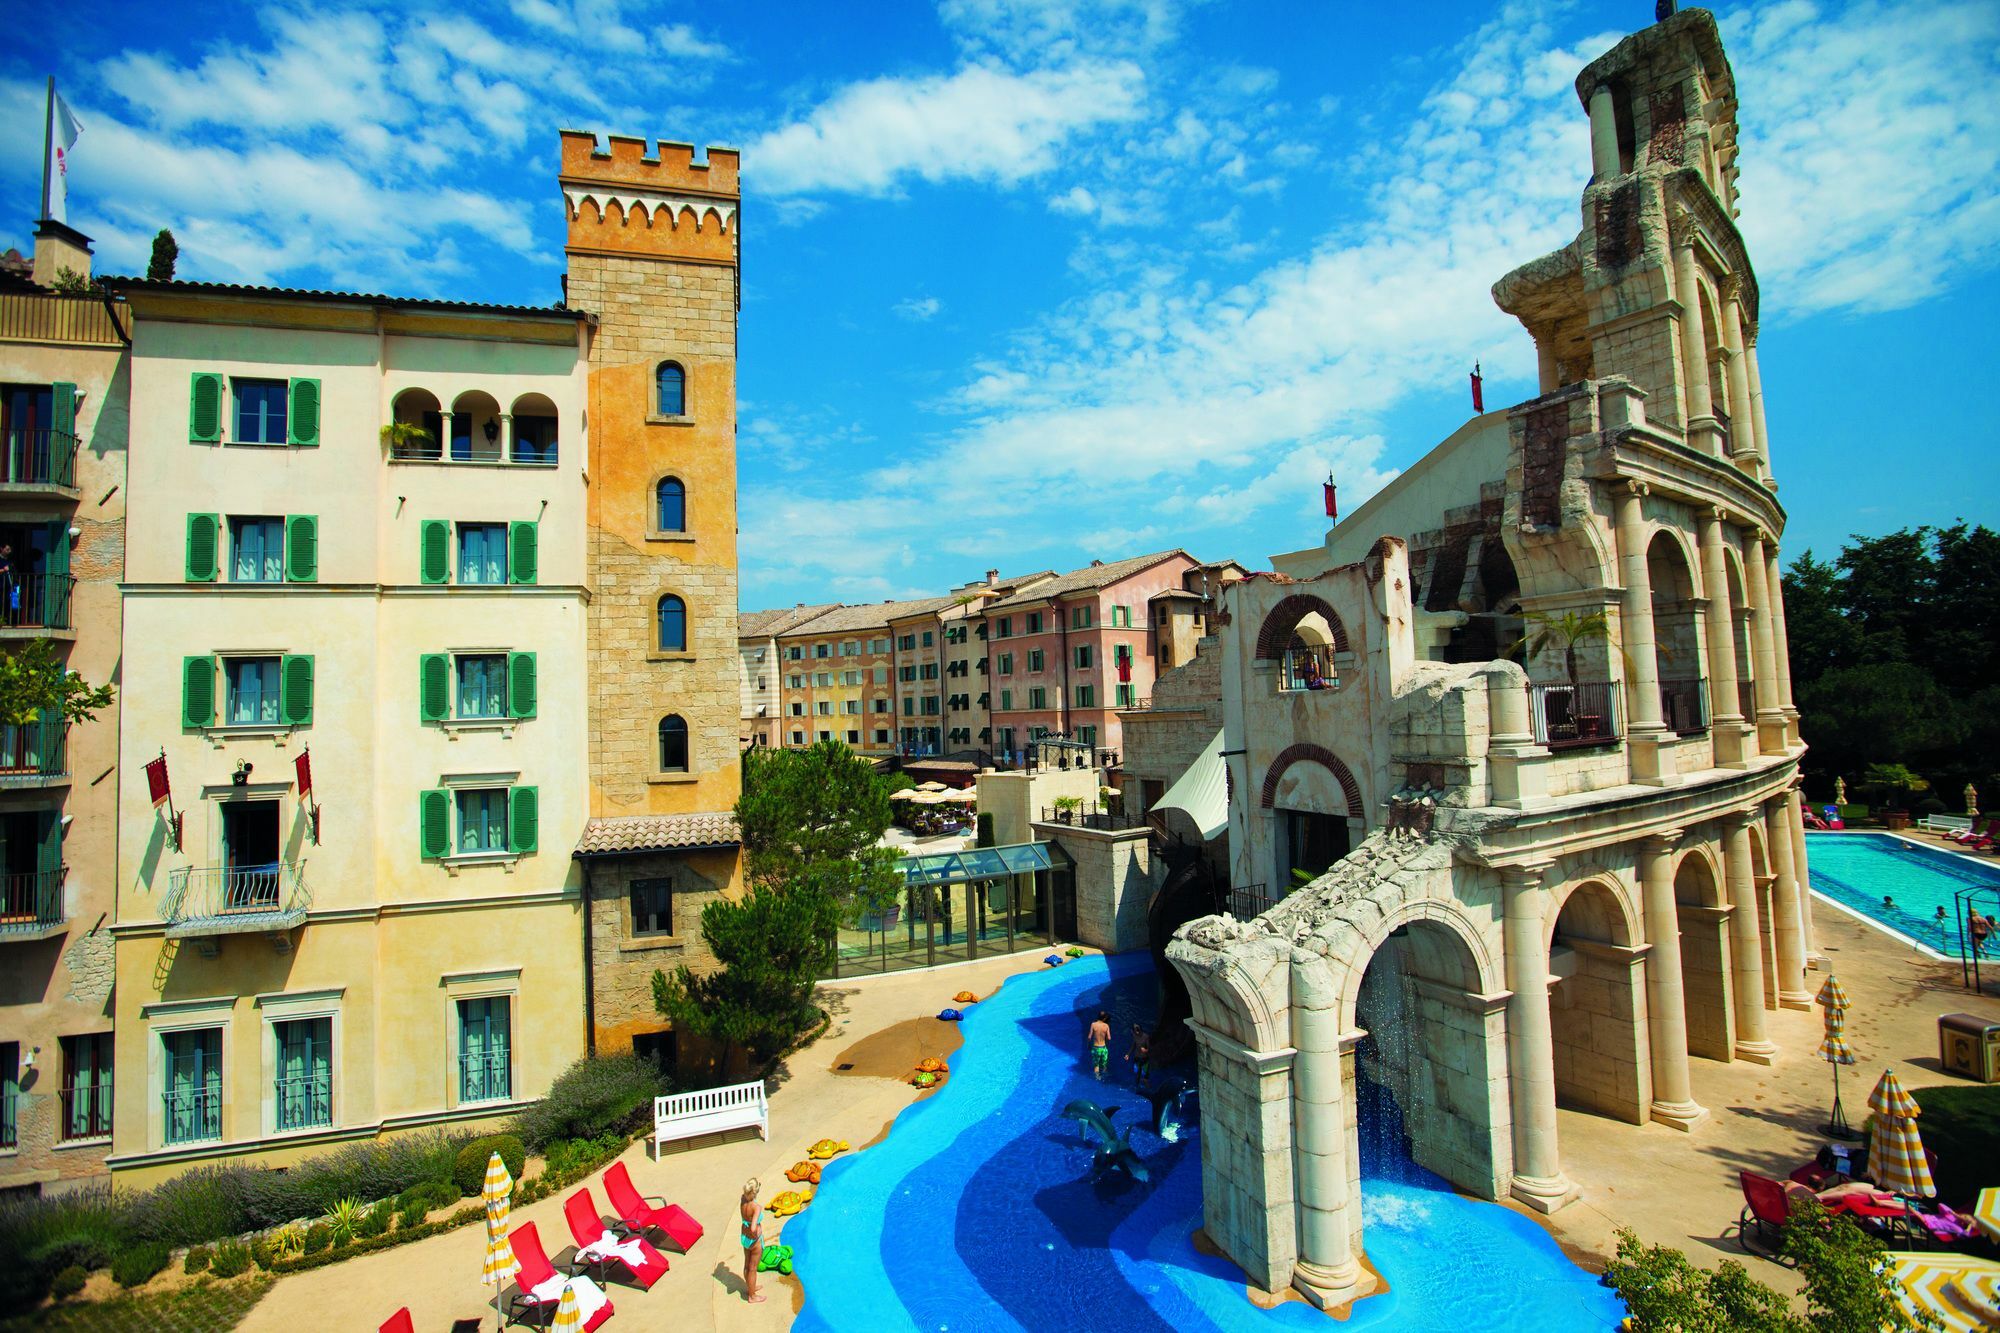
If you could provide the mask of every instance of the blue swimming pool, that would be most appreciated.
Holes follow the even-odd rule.
[[[1813,890],[1897,933],[1954,958],[1959,954],[1956,893],[1968,887],[2000,891],[2000,867],[1882,833],[1806,833],[1808,870]],[[1996,910],[1994,894],[1981,894],[1974,904],[1990,916]],[[1938,907],[1945,908],[1945,921],[1941,926],[1936,915]]]
[[[1151,1184],[1088,1180],[1090,1151],[1059,1109],[1079,1096],[1118,1108],[1117,1121],[1148,1123],[1145,1104],[1122,1067],[1100,1086],[1079,1063],[1083,1022],[1097,1008],[1109,1009],[1115,1034],[1151,1017],[1155,981],[1146,955],[1080,959],[1056,970],[1017,977],[970,1011],[946,1088],[903,1112],[882,1144],[829,1164],[814,1202],[782,1229],[807,1292],[799,1332],[1100,1329],[1134,1332],[1377,1328],[1445,1333],[1612,1328],[1624,1312],[1615,1296],[1566,1259],[1536,1223],[1498,1206],[1463,1198],[1410,1162],[1392,1125],[1393,1105],[1380,1097],[1363,1097],[1363,1171],[1368,1253],[1391,1288],[1358,1304],[1346,1324],[1329,1325],[1320,1313],[1293,1301],[1267,1312],[1248,1301],[1241,1271],[1192,1245],[1202,1210],[1199,1131],[1169,1143],[1141,1128],[1130,1135],[1152,1172]]]

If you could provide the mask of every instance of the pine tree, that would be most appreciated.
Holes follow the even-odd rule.
[[[170,229],[162,229],[155,236],[146,276],[148,281],[174,281],[178,250],[177,243]]]

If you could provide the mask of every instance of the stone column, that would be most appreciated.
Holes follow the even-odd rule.
[[[1759,747],[1764,754],[1781,755],[1787,750],[1788,729],[1777,691],[1777,666],[1768,588],[1768,564],[1765,554],[1765,533],[1753,526],[1745,532],[1743,560],[1744,580],[1752,614],[1751,627],[1756,670],[1754,683]]]
[[[1730,598],[1723,538],[1724,511],[1707,507],[1697,512],[1698,535],[1707,605],[1703,623],[1704,648],[1709,675],[1710,731],[1718,767],[1741,767],[1745,765],[1745,721],[1741,715],[1734,635],[1735,609]]]
[[[1731,422],[1730,456],[1740,469],[1761,481],[1763,473],[1747,372],[1747,360],[1743,351],[1739,277],[1731,275],[1724,282],[1722,295],[1721,332],[1725,358]]]
[[[1309,950],[1294,950],[1291,961],[1292,1034],[1295,1050],[1292,1085],[1298,1219],[1298,1255],[1291,1285],[1321,1310],[1352,1302],[1359,1293],[1363,1271],[1356,1258],[1352,1239],[1361,1231],[1357,1197],[1351,1192],[1347,1156],[1349,1110],[1345,1104],[1342,1071],[1340,998],[1325,956]]]
[[[1790,840],[1793,846],[1794,871],[1798,883],[1804,953],[1809,965],[1817,968],[1824,957],[1817,948],[1805,834],[1802,816],[1803,793],[1795,784],[1788,794],[1788,820]]]
[[[1606,86],[1600,84],[1589,97],[1588,110],[1591,139],[1593,181],[1602,181],[1621,174],[1621,158],[1617,136],[1614,96]]]
[[[440,437],[437,443],[440,451],[439,456],[442,460],[452,458],[453,418],[454,414],[444,410],[440,415]]]
[[[1260,1287],[1276,1293],[1290,1285],[1296,1261],[1295,1179],[1292,1146],[1291,1070],[1297,1052],[1289,1046],[1275,1051],[1252,1051],[1226,1035],[1190,1019],[1197,1046],[1197,1066],[1207,1123],[1221,1126],[1202,1140],[1204,1224],[1212,1241]]]
[[[1560,371],[1552,340],[1553,334],[1552,329],[1548,334],[1535,337],[1537,356],[1539,392],[1543,394],[1551,392],[1560,387]]]
[[[1642,840],[1639,859],[1646,938],[1650,951],[1646,959],[1652,1099],[1649,1118],[1672,1128],[1690,1131],[1707,1117],[1707,1112],[1692,1099],[1678,913],[1673,880],[1673,853],[1683,831],[1673,829]]]
[[[1736,1057],[1753,1063],[1771,1064],[1777,1048],[1767,1038],[1758,899],[1750,855],[1750,825],[1759,818],[1758,810],[1738,811],[1725,818],[1725,865],[1730,914],[1729,921],[1733,1011],[1736,1022]]]
[[[1527,678],[1522,667],[1509,661],[1496,661],[1483,667],[1480,674],[1486,677],[1489,718],[1488,763],[1492,803],[1522,810],[1539,801],[1546,795],[1545,776],[1535,761],[1548,752],[1533,742]]]
[[[1714,421],[1706,352],[1707,336],[1702,312],[1692,227],[1675,227],[1674,250],[1675,297],[1682,307],[1679,325],[1684,403],[1683,429],[1691,446],[1721,458],[1720,436]]]
[[[1754,325],[1747,330],[1745,352],[1746,368],[1752,415],[1755,421],[1756,437],[1763,477],[1766,485],[1774,491],[1778,488],[1771,467],[1770,443],[1768,437],[1756,344],[1757,332]]]
[[[1793,703],[1790,668],[1787,621],[1782,586],[1782,575],[1777,544],[1773,542],[1767,546],[1767,580],[1772,616],[1771,622],[1776,670],[1775,685],[1779,705],[1786,718],[1788,744],[1798,744],[1797,722],[1799,711]]]
[[[1804,987],[1805,951],[1800,906],[1801,888],[1795,873],[1793,840],[1790,833],[1791,793],[1764,804],[1766,840],[1775,877],[1772,896],[1773,927],[1778,985],[1777,1001],[1781,1007],[1807,1010],[1813,1000]]]
[[[1633,781],[1658,784],[1669,778],[1661,749],[1671,739],[1664,727],[1642,505],[1647,488],[1642,482],[1627,482],[1613,490],[1616,539],[1623,592],[1620,617],[1620,642],[1626,667],[1627,749]]]
[[[1543,1213],[1553,1212],[1577,1198],[1576,1187],[1562,1174],[1558,1151],[1553,1037],[1548,996],[1550,981],[1546,918],[1550,896],[1545,880],[1552,863],[1544,862],[1502,869],[1504,904],[1503,934],[1507,977],[1512,993],[1507,1006],[1509,1067],[1508,1078],[1513,1114],[1514,1176],[1509,1190],[1513,1197]]]
[[[501,457],[503,461],[514,462],[515,431],[513,414],[504,412],[499,418],[502,429],[501,443],[502,449]]]

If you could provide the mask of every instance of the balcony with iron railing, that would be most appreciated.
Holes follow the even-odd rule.
[[[1660,683],[1663,721],[1669,730],[1682,737],[1697,735],[1706,732],[1709,727],[1706,680],[1701,678],[1688,680],[1664,680]]]
[[[167,938],[200,938],[233,934],[280,932],[304,922],[312,898],[299,863],[279,862],[252,866],[182,868],[174,871],[163,909]]]
[[[459,1057],[460,1079],[460,1102],[508,1100],[511,1096],[511,1066],[509,1057],[505,1052],[496,1054],[463,1053]]]
[[[1289,647],[1284,653],[1278,678],[1279,693],[1331,691],[1339,688],[1339,677],[1334,658],[1334,648],[1328,644]]]
[[[65,868],[0,875],[0,941],[40,939],[66,929],[63,898]]]
[[[22,429],[13,427],[0,436],[0,491],[40,492],[54,489],[74,494],[76,486],[77,437],[70,431],[51,428]]]
[[[333,1124],[330,1069],[277,1078],[274,1083],[275,1129],[280,1132],[329,1127]]]
[[[0,633],[21,632],[68,631],[72,629],[72,601],[76,579],[70,575],[40,571],[0,576]]]
[[[113,1086],[108,1080],[93,1086],[64,1088],[59,1092],[60,1112],[59,1139],[66,1142],[109,1137],[112,1132]]]
[[[0,787],[40,785],[44,780],[67,777],[67,742],[68,722],[60,718],[44,718],[28,724],[0,724]]]
[[[162,1123],[164,1143],[169,1146],[215,1141],[221,1139],[222,1097],[219,1089],[204,1087],[169,1089],[162,1094],[163,1119]]]
[[[1103,831],[1111,831],[1148,828],[1149,824],[1145,818],[1123,809],[1090,804],[1066,807],[1058,805],[1042,807],[1040,822]]]
[[[1553,750],[1616,744],[1621,736],[1618,684],[1610,682],[1590,682],[1578,684],[1529,684],[1531,722],[1534,741]]]

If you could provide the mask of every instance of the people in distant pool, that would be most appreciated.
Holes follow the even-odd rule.
[[[1884,895],[1882,905],[1885,911],[1894,911],[1895,907],[1891,895]]]
[[[1134,1067],[1137,1088],[1141,1091],[1146,1091],[1149,1074],[1150,1051],[1148,1035],[1139,1023],[1133,1022],[1131,1029],[1131,1049],[1126,1058]]]
[[[1108,1066],[1110,1031],[1107,1012],[1101,1009],[1088,1029],[1087,1040],[1093,1077],[1101,1082]]]

